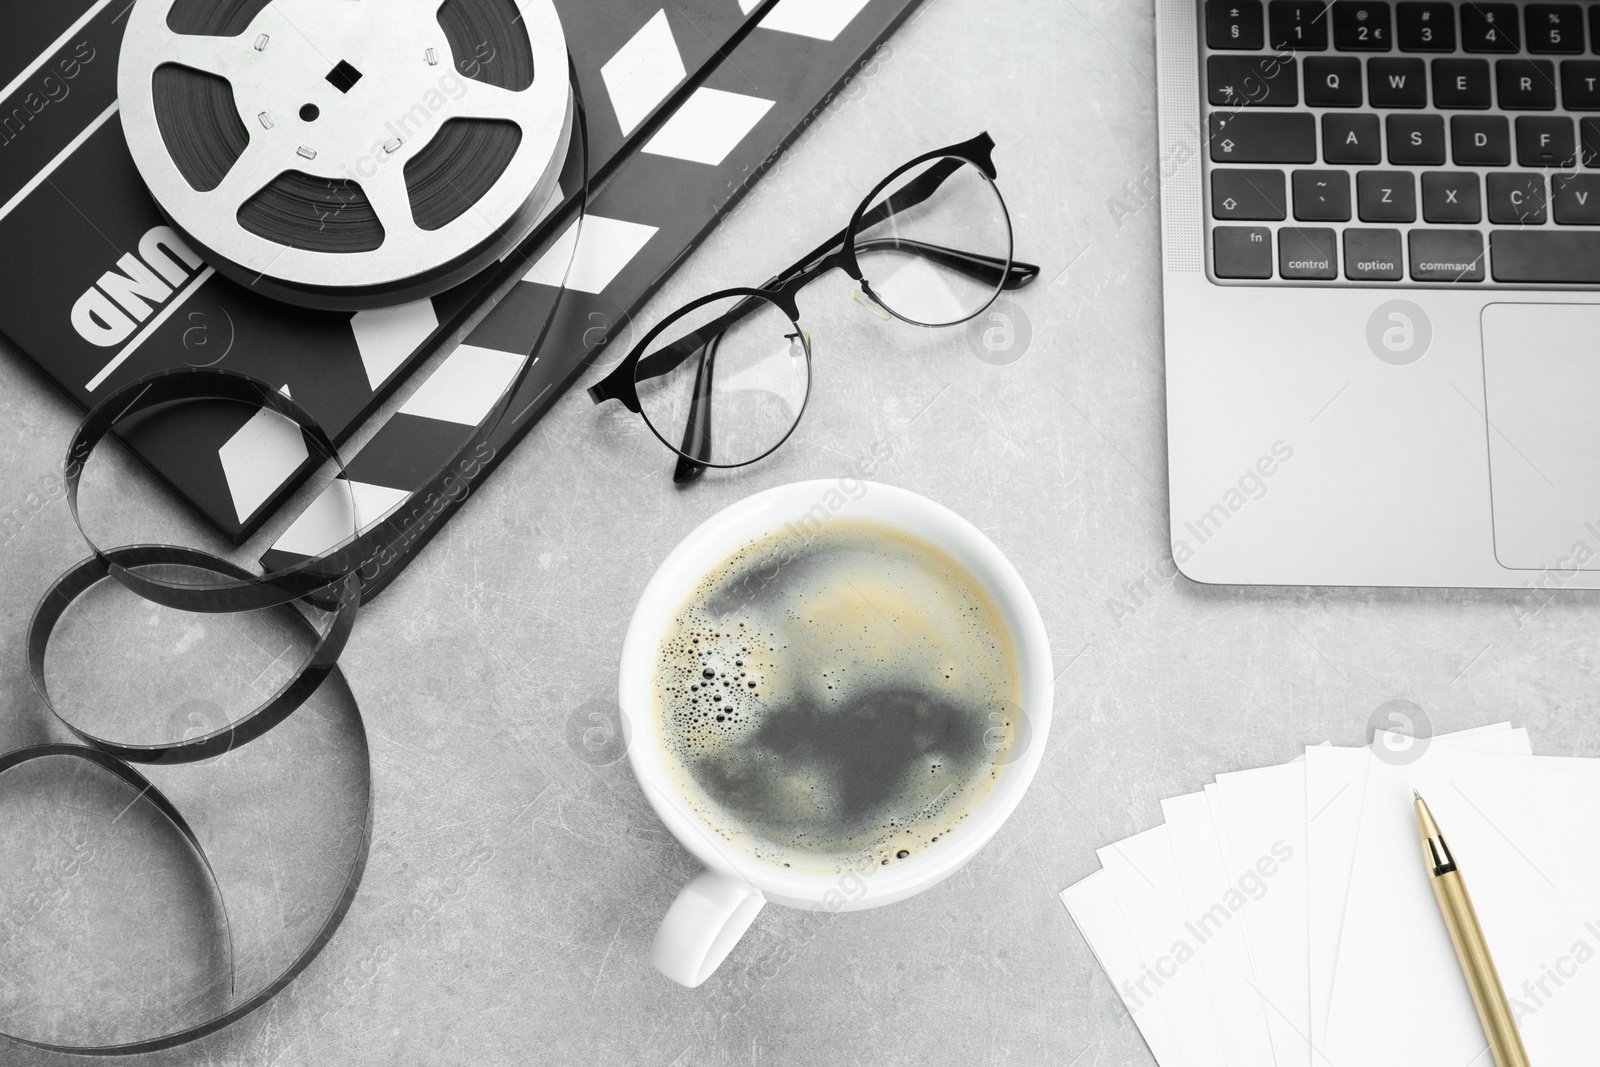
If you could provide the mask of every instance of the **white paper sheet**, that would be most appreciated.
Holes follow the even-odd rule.
[[[1421,789],[1456,857],[1509,997],[1531,1061],[1543,1065],[1594,1061],[1594,1014],[1600,999],[1600,852],[1590,833],[1600,821],[1600,782],[1536,757],[1499,756],[1436,745],[1422,761],[1406,767],[1374,763],[1369,776],[1328,1024],[1326,1053],[1330,1061],[1376,1067],[1451,1067],[1490,1063],[1485,1041],[1425,874],[1411,802],[1413,788]]]
[[[1182,892],[1165,825],[1162,825],[1097,851],[1143,965],[1128,999],[1139,1006],[1130,1010],[1146,1011],[1152,1002],[1160,1005],[1183,1050],[1185,1067],[1228,1067],[1204,970],[1199,963],[1195,937],[1188,929]]]
[[[1310,1006],[1306,888],[1306,767],[1303,759],[1284,765],[1218,775],[1216,787],[1222,832],[1227,836],[1227,851],[1235,868],[1246,859],[1258,864],[1263,857],[1272,860],[1262,868],[1267,886],[1265,894],[1240,916],[1259,994],[1265,1003],[1268,1037],[1278,1067],[1311,1067]]]
[[[1323,1048],[1353,863],[1356,854],[1368,767],[1391,765],[1374,757],[1370,748],[1344,749],[1330,747],[1307,749],[1307,868],[1309,997],[1312,1011],[1310,1034],[1314,1051]],[[1525,730],[1512,730],[1506,722],[1432,738],[1430,749],[1440,744],[1474,746],[1487,750],[1527,754],[1531,751]],[[1316,1067],[1347,1067],[1316,1055]]]
[[[1159,1001],[1139,996],[1135,984],[1143,975],[1145,964],[1129,933],[1113,890],[1110,876],[1102,869],[1061,892],[1060,897],[1133,1019],[1152,1054],[1162,1067],[1188,1067],[1188,1063]]]
[[[1199,956],[1199,963],[1205,974],[1226,1062],[1232,1067],[1274,1067],[1266,1023],[1264,1006],[1256,993],[1258,985],[1243,934],[1240,918],[1265,894],[1266,882],[1254,869],[1241,872],[1225,857],[1221,849],[1207,793],[1197,793],[1163,800],[1162,808],[1183,898],[1186,930]]]

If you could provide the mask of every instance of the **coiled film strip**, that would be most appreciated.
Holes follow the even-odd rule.
[[[502,258],[527,237],[554,193],[571,134],[573,101],[560,22],[551,0],[138,0],[131,12],[119,59],[118,86],[124,130],[135,163],[161,210],[220,272],[268,296],[307,307],[354,311],[436,295]]]
[[[92,554],[55,580],[43,596],[29,624],[26,641],[28,673],[44,705],[81,743],[47,743],[0,754],[0,774],[51,757],[68,757],[96,766],[131,788],[153,807],[192,849],[220,908],[230,974],[236,975],[233,929],[217,874],[195,830],[176,805],[137,768],[137,764],[171,766],[210,761],[269,733],[330,681],[343,690],[353,711],[361,774],[355,846],[338,880],[339,890],[303,948],[271,976],[243,994],[230,983],[228,1006],[197,1021],[155,1035],[107,1043],[63,1043],[25,1034],[0,1032],[0,1038],[45,1051],[97,1056],[140,1054],[174,1047],[221,1030],[259,1008],[293,981],[331,940],[353,902],[365,868],[373,823],[370,756],[359,710],[336,664],[359,613],[365,571],[375,553],[393,552],[411,534],[388,523],[363,531],[359,508],[350,500],[351,535],[318,557],[266,574],[254,574],[219,556],[180,546],[147,544],[101,549],[84,530],[78,507],[79,483],[86,463],[99,442],[125,420],[191,401],[230,401],[267,409],[295,423],[308,443],[333,462],[336,484],[350,484],[332,441],[307,411],[263,381],[216,367],[163,371],[128,383],[100,401],[82,420],[69,446],[64,471],[69,509]],[[74,601],[107,578],[147,600],[186,611],[216,613],[271,609],[292,612],[312,648],[294,674],[256,708],[203,735],[154,743],[135,743],[104,736],[76,723],[57,707],[48,688],[45,665],[52,634]],[[586,125],[570,65],[583,181],[568,207],[581,229],[589,194]],[[479,445],[496,433],[525,377],[526,368],[512,378],[472,438]],[[562,310],[560,299],[552,305],[534,346],[536,353]],[[332,612],[320,632],[298,603]],[[432,480],[442,490],[453,477],[453,465],[444,464]],[[180,581],[167,573],[175,569],[206,576],[199,581]],[[251,0],[231,0],[235,9]]]
[[[233,933],[217,874],[198,836],[176,805],[133,765],[183,765],[213,759],[266,733],[300,707],[328,679],[338,674],[337,660],[354,623],[360,600],[359,579],[354,572],[322,581],[318,590],[335,602],[332,620],[320,634],[309,618],[294,611],[294,622],[309,636],[312,650],[290,679],[256,709],[204,736],[154,743],[128,743],[94,734],[63,714],[52,700],[46,678],[46,656],[55,627],[76,600],[107,577],[158,603],[178,601],[199,611],[222,612],[290,604],[305,581],[304,574],[256,576],[219,556],[180,546],[145,544],[102,549],[90,542],[93,554],[56,579],[39,602],[27,629],[27,665],[31,680],[49,712],[83,743],[37,745],[0,755],[0,773],[49,757],[66,757],[93,764],[135,790],[183,837],[198,859],[221,911],[230,970],[234,960]],[[230,400],[269,408],[289,419],[342,470],[342,462],[311,415],[264,383],[226,370],[198,369],[162,372],[119,389],[86,416],[72,440],[64,473],[75,521],[78,485],[86,462],[97,444],[123,419],[173,403],[192,400]],[[352,700],[362,771],[359,839],[342,878],[342,888],[311,939],[286,968],[211,1017],[160,1035],[100,1045],[65,1044],[19,1033],[0,1036],[41,1050],[91,1055],[136,1054],[172,1047],[217,1031],[255,1010],[292,981],[330,940],[354,898],[366,861],[371,825],[370,761],[359,711]],[[208,575],[208,583],[191,585],[150,576],[149,568],[176,568]],[[317,568],[332,575],[325,560]]]

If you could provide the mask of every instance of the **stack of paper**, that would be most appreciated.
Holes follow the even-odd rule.
[[[1222,775],[1200,792],[1162,802],[1165,824],[1097,851],[1102,869],[1060,894],[1162,1067],[1493,1067],[1490,1054],[1426,876],[1412,806],[1413,789],[1425,796],[1460,866],[1533,1064],[1592,1063],[1600,1021],[1600,760],[1532,755],[1525,731],[1504,724],[1423,741],[1380,733],[1371,748],[1314,747],[1287,765]]]

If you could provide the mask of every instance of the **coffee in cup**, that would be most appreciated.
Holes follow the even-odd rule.
[[[1018,655],[998,606],[980,582],[944,548],[906,529],[867,519],[837,516],[817,526],[790,524],[738,548],[709,570],[683,601],[657,647],[655,701],[661,754],[682,798],[721,839],[760,861],[804,872],[839,874],[895,864],[932,849],[985,799],[1017,743],[1022,703]]]

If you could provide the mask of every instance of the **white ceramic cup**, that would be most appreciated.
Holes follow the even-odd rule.
[[[619,696],[631,765],[648,800],[667,827],[705,868],[682,889],[657,932],[650,958],[659,971],[684,986],[697,987],[717,969],[767,901],[810,910],[853,911],[893,903],[930,888],[963,866],[995,833],[1020,801],[1040,762],[1050,723],[1054,679],[1046,633],[1035,603],[1014,568],[986,536],[951,510],[907,490],[851,478],[795,483],[755,494],[717,513],[686,537],[659,566],[636,607],[622,649]],[[665,767],[653,675],[661,639],[699,581],[743,544],[791,525],[814,534],[837,516],[876,521],[914,533],[944,549],[969,571],[989,594],[1008,629],[1019,667],[1023,713],[998,780],[972,813],[933,845],[906,859],[869,872],[835,875],[801,872],[762,861],[725,841],[692,810]]]

